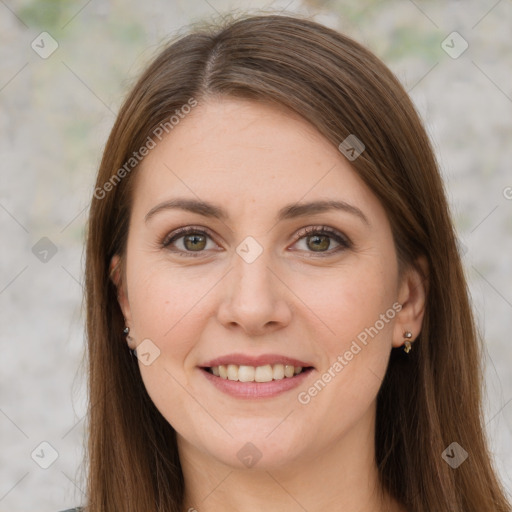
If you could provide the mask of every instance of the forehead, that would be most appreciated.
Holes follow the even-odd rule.
[[[135,189],[134,206],[148,208],[173,196],[185,196],[223,203],[227,200],[234,207],[251,204],[260,204],[276,210],[292,201],[327,199],[339,199],[365,204],[367,208],[379,208],[378,201],[336,147],[318,132],[316,128],[297,114],[285,108],[253,101],[225,98],[201,103],[179,122],[146,156],[138,170]]]

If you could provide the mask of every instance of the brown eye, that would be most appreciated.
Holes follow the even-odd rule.
[[[193,234],[191,235],[187,235],[183,238],[183,242],[184,246],[187,250],[194,251],[199,251],[203,250],[206,246],[207,241],[205,235]]]
[[[162,247],[167,249],[173,253],[185,256],[199,256],[208,254],[208,251],[212,249],[218,248],[213,240],[211,235],[204,230],[192,227],[185,227],[174,232],[164,238],[161,242]]]
[[[312,226],[304,229],[297,234],[297,241],[295,245],[298,245],[300,250],[306,254],[312,255],[313,252],[317,256],[330,256],[352,247],[351,241],[342,233],[327,226]]]
[[[325,235],[314,235],[312,236],[308,236],[306,242],[308,247],[314,251],[323,251],[329,249],[330,243],[330,237]]]

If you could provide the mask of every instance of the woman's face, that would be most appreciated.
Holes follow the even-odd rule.
[[[222,99],[200,104],[151,150],[139,169],[134,193],[120,303],[137,349],[140,370],[146,389],[157,408],[177,432],[181,454],[197,453],[232,466],[280,467],[291,462],[310,461],[340,444],[362,438],[372,445],[375,403],[392,346],[401,346],[405,329],[417,335],[420,321],[409,312],[410,286],[399,280],[396,255],[391,230],[383,207],[340,152],[304,120],[283,110],[249,101]],[[290,378],[290,367],[303,365],[313,368]],[[210,366],[219,377],[203,369]],[[325,207],[329,201],[338,207]]]

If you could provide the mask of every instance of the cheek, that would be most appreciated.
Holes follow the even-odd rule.
[[[212,314],[210,293],[214,291],[216,283],[221,284],[222,272],[199,272],[195,266],[177,268],[165,260],[154,261],[150,264],[143,264],[142,258],[133,258],[132,273],[128,275],[131,312],[138,343],[146,339],[151,340],[159,349],[159,356],[148,367],[139,361],[140,372],[147,391],[157,407],[174,426],[180,418],[166,416],[174,411],[182,411],[194,406],[184,389],[190,387],[191,370],[196,361],[191,355],[203,335],[206,324]]]
[[[193,349],[203,330],[205,315],[201,308],[205,304],[201,299],[209,288],[208,283],[212,276],[194,277],[191,269],[172,269],[167,262],[154,262],[150,265],[142,265],[133,258],[132,274],[128,274],[131,311],[138,343],[148,338],[158,347],[159,355],[148,366],[139,360],[139,368],[144,385],[154,404],[174,428],[189,428],[187,421],[182,425],[183,418],[191,417],[202,418],[200,409],[195,410],[196,404],[184,390],[189,386],[189,375],[186,369],[188,355]]]
[[[381,384],[387,367],[391,346],[391,339],[396,312],[393,306],[396,299],[396,287],[394,267],[383,260],[377,260],[370,264],[356,265],[331,275],[328,279],[322,279],[317,282],[317,286],[309,288],[310,292],[304,301],[319,317],[326,328],[322,330],[326,335],[315,337],[326,357],[317,379],[312,387],[303,390],[299,401],[313,415],[328,408],[335,417],[341,418],[348,425],[356,421],[368,408],[375,399]],[[298,293],[306,294],[305,288]]]
[[[396,312],[393,306],[396,299],[396,287],[394,267],[383,259],[368,259],[359,265],[347,266],[317,280],[315,286],[299,287],[297,292],[321,321],[317,323],[321,329],[312,334],[324,356],[316,384],[308,389],[301,389],[300,403],[305,405],[312,415],[316,409],[318,414],[327,409],[349,425],[364,413],[375,399],[386,371],[390,353],[394,320]]]
[[[361,260],[360,264],[346,266],[320,273],[315,276],[296,278],[294,285],[294,291],[310,311],[309,316],[313,312],[322,334],[324,348],[333,357],[348,348],[352,340],[362,333],[360,339],[364,340],[364,333],[378,322],[377,328],[381,337],[388,337],[393,323],[389,321],[383,323],[380,319],[392,306],[396,298],[396,284],[394,280],[395,274],[392,268],[386,268],[385,261],[376,261]],[[389,314],[384,320],[391,320]]]
[[[129,276],[130,305],[133,318],[137,325],[137,333],[141,336],[153,338],[162,342],[171,338],[178,344],[183,337],[176,334],[186,327],[195,326],[206,294],[213,285],[215,281],[213,273],[198,273],[193,267],[187,268],[174,268],[167,262],[154,262],[148,270],[140,271],[136,261],[134,261],[131,283]]]

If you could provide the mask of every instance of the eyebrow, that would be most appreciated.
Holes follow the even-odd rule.
[[[279,210],[275,220],[280,221],[335,210],[341,211],[352,214],[356,216],[367,225],[370,226],[370,222],[361,210],[355,206],[343,201],[335,200],[319,200],[307,203],[295,203],[287,205]],[[161,203],[152,208],[145,216],[146,223],[156,214],[161,211],[177,209],[192,212],[207,217],[215,218],[224,221],[228,220],[229,215],[223,207],[207,202],[201,200],[182,198],[175,198]]]

